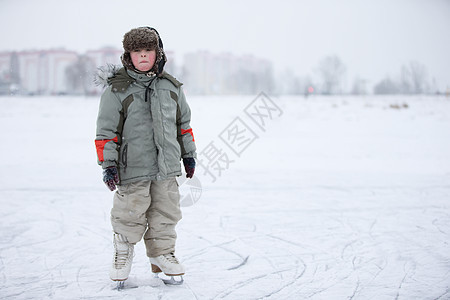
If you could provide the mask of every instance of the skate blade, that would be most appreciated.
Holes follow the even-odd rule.
[[[119,291],[123,290],[125,285],[123,284],[125,284],[125,280],[121,280],[123,281],[117,281],[116,289]]]
[[[183,276],[179,275],[170,276],[163,273],[162,274],[160,277],[158,274],[159,273],[154,273],[154,277],[161,281],[166,285],[179,285],[183,284],[184,281]],[[175,276],[180,278],[179,280],[175,279]],[[164,277],[161,277],[162,276]]]
[[[174,276],[170,276],[170,279],[166,279],[162,278],[160,279],[162,280],[164,284],[169,285],[182,285],[184,281],[183,277],[182,276],[178,276],[180,277],[180,280],[176,280]]]
[[[138,288],[139,286],[131,284],[131,285],[127,283],[128,284],[125,284],[125,280],[113,280],[116,282],[116,286],[112,289],[114,290],[121,291],[127,289],[131,289]]]

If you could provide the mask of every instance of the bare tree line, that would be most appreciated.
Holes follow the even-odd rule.
[[[324,58],[320,61],[315,72],[316,76],[314,81],[311,76],[299,77],[292,79],[287,87],[284,87],[284,93],[295,94],[303,94],[307,95],[312,93],[328,95],[339,94],[350,94],[359,95],[372,93],[368,87],[368,81],[363,78],[359,77],[354,78],[353,84],[351,86],[350,90],[345,90],[344,87],[345,76],[347,72],[347,68],[341,59],[337,55],[332,55]],[[387,76],[374,84],[372,92],[379,95],[390,94],[422,94],[439,93],[434,82],[430,83],[427,70],[424,64],[417,61],[412,61],[402,65],[398,75],[394,77]]]

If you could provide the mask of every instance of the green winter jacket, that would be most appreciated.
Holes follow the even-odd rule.
[[[196,157],[196,150],[194,138],[190,123],[191,112],[182,89],[182,84],[170,75],[164,72],[158,76],[148,77],[144,74],[123,68],[114,70],[107,80],[107,88],[101,98],[97,122],[96,143],[98,162],[104,169],[111,166],[118,166],[120,185],[142,180],[161,180],[181,175],[180,158]]]

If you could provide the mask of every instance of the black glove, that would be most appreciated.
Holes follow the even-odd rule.
[[[116,188],[116,184],[120,183],[119,182],[118,169],[114,166],[110,167],[109,167],[103,170],[103,180],[107,186],[111,191],[114,191]]]
[[[185,169],[186,173],[186,177],[188,178],[192,178],[194,174],[195,168],[196,163],[195,162],[194,158],[183,158],[183,162]]]

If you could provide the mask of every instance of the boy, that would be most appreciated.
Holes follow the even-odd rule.
[[[122,60],[123,68],[112,68],[108,74],[99,77],[108,86],[101,98],[97,122],[96,145],[98,160],[103,169],[103,181],[112,192],[117,187],[111,212],[111,221],[114,233],[114,246],[115,250],[110,275],[113,281],[123,281],[129,277],[133,256],[134,246],[143,237],[153,273],[162,272],[170,276],[183,275],[185,271],[174,254],[176,237],[175,226],[181,218],[178,187],[175,177],[181,175],[180,161],[182,158],[187,177],[192,178],[195,168],[196,147],[190,123],[190,109],[186,101],[180,82],[163,70],[166,59],[161,38],[155,29],[148,27],[139,27],[131,30],[124,35]]]

